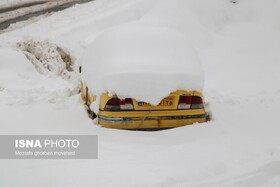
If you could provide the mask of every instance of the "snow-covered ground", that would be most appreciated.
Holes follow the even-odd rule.
[[[13,3],[24,2],[21,0],[1,0],[0,3],[0,5],[12,4]]]
[[[52,1],[48,1],[40,0],[42,1],[36,0],[38,1],[19,1],[7,2],[2,5],[0,3],[0,10],[4,9],[9,9],[13,7],[21,7],[21,8],[4,12],[0,14],[0,23],[3,23],[7,21],[15,19],[20,18],[27,15],[43,11],[45,11],[64,5],[68,3],[76,2],[76,0],[66,0]],[[31,6],[26,6],[31,4],[33,3],[33,5]],[[38,3],[39,4],[34,4],[34,3]]]
[[[0,160],[0,186],[113,186],[224,186],[249,186],[278,187],[280,183],[280,130],[278,116],[280,101],[280,62],[280,21],[280,2],[272,0],[237,0],[236,4],[228,0],[166,0],[162,1],[150,0],[98,0],[87,4],[79,5],[52,15],[26,27],[0,35],[0,134],[97,134],[99,139],[98,160]],[[101,128],[88,118],[77,92],[77,83],[80,79],[74,72],[81,62],[86,48],[103,31],[135,20],[158,26],[171,28],[183,33],[197,51],[205,72],[205,83],[204,92],[207,101],[211,103],[211,108],[214,118],[211,122],[162,131],[150,132],[115,130]],[[65,55],[69,53],[73,70],[64,71],[72,76],[65,76],[61,69],[68,67]],[[51,68],[46,65],[58,63],[58,68]],[[58,48],[53,46],[58,46],[64,53],[59,53]],[[37,70],[42,70],[44,74],[39,74]],[[42,62],[45,66],[37,66]]]
[[[48,1],[50,0],[1,0],[0,2],[0,6],[16,5],[26,3],[35,2],[39,2]]]

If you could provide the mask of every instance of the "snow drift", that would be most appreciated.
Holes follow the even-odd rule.
[[[38,73],[33,65],[21,51],[16,49],[10,48],[0,48],[0,89],[0,105],[4,104],[11,105],[26,105],[37,102],[42,101],[46,101],[51,103],[55,103],[64,99],[78,92],[77,88],[78,88],[76,80],[69,81],[54,75],[42,75]]]

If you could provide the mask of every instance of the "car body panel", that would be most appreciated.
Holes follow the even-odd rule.
[[[188,125],[195,123],[201,123],[206,121],[206,114],[204,108],[200,109],[193,109],[181,110],[177,109],[180,96],[199,96],[203,98],[202,94],[197,91],[191,91],[180,90],[171,93],[168,97],[164,98],[160,104],[162,104],[164,100],[172,98],[172,103],[168,106],[162,105],[154,106],[147,103],[143,106],[139,106],[139,101],[133,100],[134,110],[124,111],[104,111],[105,106],[109,99],[118,96],[110,96],[106,93],[101,96],[99,117],[98,121],[101,126],[109,128],[126,129],[157,129],[177,127],[181,126]]]
[[[139,105],[139,101],[132,99],[134,108],[134,110],[108,111],[104,110],[107,102],[111,99],[117,97],[117,95],[109,96],[109,94],[105,93],[101,96],[100,101],[100,111],[98,115],[98,122],[102,127],[120,129],[160,129],[177,127],[186,125],[190,125],[194,123],[201,123],[206,122],[207,115],[204,108],[198,109],[177,109],[180,96],[198,96],[203,98],[202,92],[194,91],[178,90],[173,92],[168,96],[161,101],[158,106],[154,106],[147,103]],[[81,84],[81,96],[89,113],[93,113],[92,112],[89,107],[92,102],[96,100],[96,96],[92,95],[85,84]],[[167,103],[164,102],[167,100]]]
[[[149,120],[142,118],[144,119],[119,120],[121,121],[109,120],[104,120],[103,118],[99,118],[99,123],[102,127],[120,129],[162,129],[178,127],[182,126],[189,125],[196,123],[202,123],[206,121],[206,117],[199,117],[201,118],[183,119],[149,119]]]
[[[99,116],[99,124],[104,127],[112,128],[125,129],[154,129],[169,128],[176,127],[193,124],[194,123],[200,123],[206,121],[206,117],[204,109],[190,110],[192,111],[185,110],[181,110],[159,111],[140,111],[118,112],[114,112],[100,111]]]
[[[147,103],[143,106],[139,106],[138,102],[142,102],[143,101],[138,101],[134,99],[133,98],[133,102],[134,110],[137,111],[154,110],[158,111],[159,110],[177,110],[178,105],[177,105],[180,96],[198,96],[203,98],[203,97],[201,93],[197,91],[193,91],[177,90],[177,91],[170,93],[170,95],[162,100],[159,104],[167,98],[172,98],[172,105],[166,106],[159,106],[161,105],[154,106]],[[101,96],[100,105],[100,109],[103,111],[108,100],[114,97],[118,97],[116,95],[110,96],[106,93]]]

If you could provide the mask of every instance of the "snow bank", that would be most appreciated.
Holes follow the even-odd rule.
[[[60,76],[65,79],[73,79],[77,78],[77,76],[74,71],[73,73],[74,60],[68,51],[57,45],[49,42],[48,40],[42,41],[27,40],[27,41],[17,43],[17,47],[23,51],[26,56],[35,67],[37,71],[43,74],[52,74]]]
[[[36,73],[36,71],[34,67],[27,59],[24,55],[24,54],[19,51],[13,49],[7,48],[1,48],[0,46],[0,57],[1,55],[0,62],[1,67],[0,70],[1,70],[0,79],[1,80],[3,81],[6,77],[7,79],[6,75],[12,76],[13,73],[16,74],[23,72],[31,73],[32,74]],[[8,84],[13,84],[13,82],[11,82]]]
[[[194,49],[189,44],[188,40],[180,33],[172,29],[161,27],[153,27],[137,23],[133,23],[111,29],[101,34],[88,48],[83,61],[83,73],[85,76],[85,80],[93,93],[99,95],[104,92],[108,92],[112,94],[116,94],[122,98],[129,97],[148,102],[155,105],[159,103],[163,97],[168,96],[171,92],[179,89],[192,90],[202,90],[204,78],[202,68],[199,60]]]
[[[57,76],[48,76],[40,75],[36,70],[32,64],[21,51],[15,49],[7,48],[0,48],[0,89],[0,105],[4,104],[9,105],[25,105],[30,104],[35,102],[44,101],[55,103],[58,101],[64,100],[65,98],[77,93],[77,85],[74,80],[72,83]]]

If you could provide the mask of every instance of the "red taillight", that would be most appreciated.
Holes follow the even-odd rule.
[[[178,109],[190,109],[192,101],[192,96],[180,96],[178,105]]]
[[[192,99],[192,103],[191,108],[194,109],[199,109],[203,108],[203,101],[201,97],[197,96],[193,96]]]
[[[127,98],[123,100],[119,100],[121,99],[114,97],[116,98],[111,98],[106,104],[104,110],[109,111],[113,111],[128,110],[132,110],[134,109],[133,104],[133,103],[132,99],[128,98]]]
[[[123,110],[133,110],[134,109],[133,104],[133,103],[132,99],[128,98],[125,99],[120,101],[120,109]]]
[[[180,96],[178,104],[178,109],[198,109],[203,108],[203,101],[201,97],[197,96]]]
[[[111,98],[106,104],[104,110],[109,111],[119,111],[120,109],[120,99],[118,98]]]

